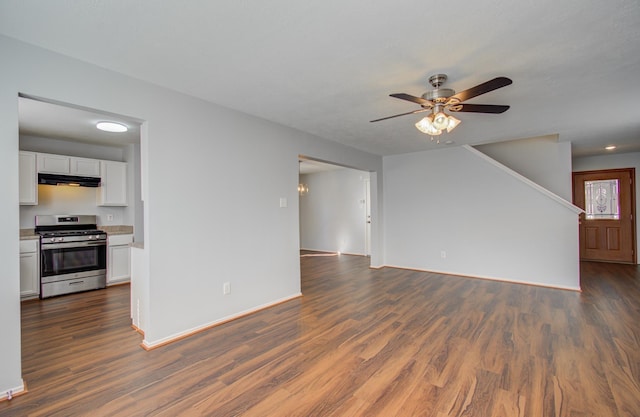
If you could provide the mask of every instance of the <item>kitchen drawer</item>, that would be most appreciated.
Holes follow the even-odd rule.
[[[20,253],[24,253],[35,252],[38,250],[39,243],[39,239],[30,239],[28,240],[21,240],[20,243]]]
[[[131,234],[126,234],[124,235],[109,235],[108,238],[108,245],[111,246],[127,245],[133,242],[133,235]]]
[[[106,279],[104,275],[100,276],[92,276],[48,283],[43,283],[41,287],[41,298],[45,298],[58,295],[105,288],[106,284]]]

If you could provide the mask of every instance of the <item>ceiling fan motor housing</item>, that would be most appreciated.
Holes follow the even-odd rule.
[[[447,88],[437,88],[437,89],[425,92],[422,96],[423,99],[436,102],[444,102],[448,98],[455,94],[455,90]]]
[[[438,103],[446,101],[446,99],[454,95],[455,93],[454,89],[445,88],[439,88],[444,84],[448,78],[446,74],[436,74],[429,77],[429,83],[436,89],[429,91],[425,92],[422,96],[423,99],[431,101]]]
[[[448,78],[446,74],[436,74],[429,77],[429,82],[434,88],[438,88],[445,83]]]

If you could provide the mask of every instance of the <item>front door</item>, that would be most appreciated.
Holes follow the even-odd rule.
[[[633,183],[635,176],[634,168],[598,171],[578,172],[573,172],[573,197],[575,205],[585,210],[580,216],[579,238],[580,242],[580,259],[587,261],[598,261],[626,263],[635,263],[635,201]]]

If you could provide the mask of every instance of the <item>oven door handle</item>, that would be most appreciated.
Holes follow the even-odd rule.
[[[106,241],[84,241],[80,242],[71,242],[53,243],[49,244],[49,243],[41,245],[41,250],[44,251],[52,249],[79,248],[78,247],[104,246],[108,245]]]

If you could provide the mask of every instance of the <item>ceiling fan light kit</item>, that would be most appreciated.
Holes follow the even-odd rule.
[[[445,88],[440,88],[448,78],[445,74],[437,74],[429,77],[429,82],[435,89],[424,93],[419,98],[405,93],[394,93],[389,96],[421,105],[421,109],[370,121],[375,122],[406,115],[429,111],[429,115],[418,121],[415,125],[418,130],[431,136],[439,136],[445,129],[449,133],[462,122],[458,119],[445,113],[444,109],[453,112],[468,112],[497,114],[502,113],[509,109],[509,106],[499,105],[465,104],[463,102],[472,98],[511,84],[512,80],[505,77],[498,77],[456,94],[453,89]]]
[[[422,132],[429,135],[434,136],[440,135],[442,132],[433,125],[433,114],[429,114],[431,115],[425,117],[419,121],[415,124],[416,128]]]

